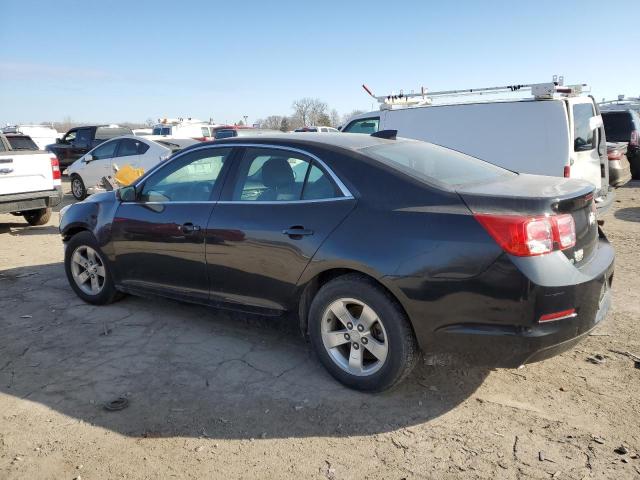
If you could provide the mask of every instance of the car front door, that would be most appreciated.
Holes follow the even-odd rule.
[[[207,302],[209,291],[205,261],[205,231],[208,221],[220,192],[221,181],[227,169],[231,148],[199,148],[177,156],[142,180],[136,187],[136,201],[120,203],[112,223],[112,239],[118,283],[129,290],[163,294],[167,296]]]
[[[117,149],[119,140],[112,140],[101,145],[90,152],[91,158],[88,155],[84,157],[82,167],[79,173],[86,188],[91,188],[101,183],[102,177],[113,175],[111,167],[111,162]]]
[[[287,309],[300,276],[319,247],[332,230],[344,219],[355,205],[355,201],[343,185],[318,159],[297,150],[282,148],[247,147],[229,175],[222,197],[209,221],[206,251],[212,302],[220,304],[236,304],[275,311]]]
[[[119,169],[128,166],[136,169],[139,165],[139,150],[141,142],[131,138],[122,138],[119,142],[119,147],[112,162],[112,167]]]

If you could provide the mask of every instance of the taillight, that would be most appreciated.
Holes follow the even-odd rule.
[[[59,164],[57,157],[53,156],[51,158],[50,156],[51,163],[52,175],[54,180],[60,180],[61,178],[61,174]]]
[[[562,250],[574,246],[576,241],[575,224],[572,216],[568,214],[549,216],[532,216],[477,214],[473,215],[494,239],[500,247],[508,253],[517,256],[536,256],[552,252],[556,248]]]
[[[638,146],[639,142],[638,130],[633,130],[631,133],[631,135],[629,144],[633,146]]]
[[[561,311],[543,315],[539,319],[539,323],[561,320],[563,319],[572,318],[577,316],[575,308],[565,310]]]
[[[620,160],[622,157],[622,152],[619,150],[613,150],[609,152],[608,153],[608,159],[609,161],[613,161]]]
[[[566,178],[570,178],[571,168],[570,166],[565,166],[563,172],[563,176]]]

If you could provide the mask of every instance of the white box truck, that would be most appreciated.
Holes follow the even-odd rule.
[[[397,135],[438,144],[479,158],[516,172],[584,179],[596,186],[597,205],[601,214],[611,205],[613,194],[609,187],[606,139],[598,106],[592,97],[583,94],[583,85],[565,87],[561,78],[554,77],[554,82],[438,92],[426,92],[375,97],[381,104],[380,110],[362,114],[352,118],[342,127],[341,132],[370,134],[381,130],[397,130]],[[531,98],[516,98],[487,101],[459,102],[460,97],[505,93],[513,97],[515,92],[531,92]],[[434,100],[453,98],[459,101],[434,104]]]

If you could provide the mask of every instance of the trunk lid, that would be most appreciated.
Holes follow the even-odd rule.
[[[570,214],[575,222],[576,242],[574,246],[563,251],[569,260],[577,266],[587,261],[593,253],[598,241],[598,228],[595,210],[594,193],[594,186],[588,182],[581,180],[523,174],[503,178],[487,183],[460,186],[455,189],[471,211],[476,214],[512,215],[533,216]]]

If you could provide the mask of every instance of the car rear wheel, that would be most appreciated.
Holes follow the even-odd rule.
[[[25,212],[23,216],[28,223],[33,226],[38,226],[47,224],[49,222],[51,215],[51,208],[43,208],[41,209],[33,210]]]
[[[356,274],[349,274],[331,281],[323,286],[312,301],[309,313],[309,331],[311,342],[322,363],[337,380],[352,388],[365,391],[381,391],[393,387],[409,374],[415,365],[419,355],[414,335],[405,314],[394,298],[372,280]]]
[[[108,263],[104,254],[100,249],[94,236],[89,232],[84,231],[75,235],[69,240],[65,250],[65,269],[68,280],[72,288],[79,297],[87,303],[96,304],[108,304],[118,299],[121,295],[115,288]]]
[[[71,191],[74,197],[78,200],[83,200],[87,197],[87,193],[86,188],[82,179],[79,175],[72,175],[71,180]]]

